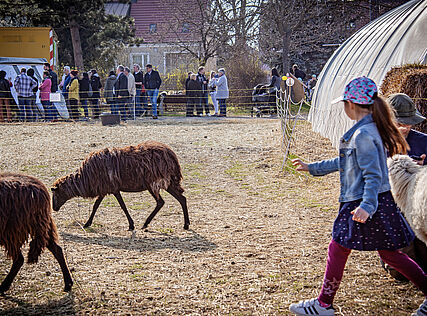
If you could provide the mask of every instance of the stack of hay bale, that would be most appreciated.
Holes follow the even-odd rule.
[[[382,94],[387,97],[394,93],[404,93],[413,99],[416,106],[423,116],[427,116],[427,65],[413,64],[392,68],[387,74],[381,87]],[[427,121],[426,121],[413,127],[414,129],[427,134]]]

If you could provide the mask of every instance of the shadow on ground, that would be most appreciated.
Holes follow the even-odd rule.
[[[0,300],[7,304],[19,305],[9,309],[0,310],[0,315],[77,315],[75,308],[74,298],[72,294],[67,294],[60,299],[56,300],[51,300],[44,304],[37,304],[33,305],[28,303],[23,300],[7,295],[1,296]]]
[[[215,249],[217,245],[195,232],[190,230],[191,235],[186,237],[179,237],[167,234],[157,233],[160,237],[145,237],[141,238],[133,237],[120,237],[107,235],[97,236],[85,236],[66,233],[61,233],[62,238],[66,241],[81,243],[90,245],[94,244],[113,248],[144,252],[155,251],[165,249],[174,249],[181,250],[185,252],[203,252]]]

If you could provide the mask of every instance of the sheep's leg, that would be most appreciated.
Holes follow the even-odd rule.
[[[164,201],[160,195],[160,193],[157,198],[156,195],[150,190],[149,189],[150,194],[155,198],[156,202],[157,203],[155,208],[153,211],[146,220],[144,224],[143,229],[147,228],[149,224],[158,212],[163,206],[164,205]]]
[[[127,209],[123,199],[119,191],[118,193],[114,194],[114,195],[118,201],[127,218],[129,223],[129,231],[133,231],[134,229],[134,224],[133,220],[130,215]]]
[[[105,196],[99,196],[97,200],[95,201],[92,212],[89,218],[84,226],[84,228],[86,228],[92,225],[92,222],[96,212],[102,201],[104,197]]]
[[[13,263],[10,271],[6,277],[3,281],[0,286],[0,293],[3,293],[9,289],[14,279],[22,266],[24,262],[24,258],[21,251],[19,251],[17,258],[13,260]]]
[[[188,212],[186,199],[184,195],[178,190],[174,187],[173,186],[169,186],[169,187],[166,191],[170,193],[174,198],[178,200],[182,207],[184,215],[184,229],[187,230],[189,229],[189,224],[190,224]]]
[[[73,283],[71,276],[64,257],[62,249],[56,242],[52,241],[51,240],[49,244],[47,247],[51,252],[53,254],[55,258],[58,262],[61,268],[64,280],[64,291],[67,292],[71,291],[71,290]]]

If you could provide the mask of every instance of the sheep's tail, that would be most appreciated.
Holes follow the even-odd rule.
[[[39,257],[41,253],[45,247],[46,246],[41,236],[35,236],[30,243],[30,247],[29,249],[27,262],[30,264],[37,263]]]
[[[58,237],[57,230],[55,223],[51,219],[44,231],[44,229],[38,230],[35,236],[33,236],[32,240],[29,245],[28,258],[27,260],[28,264],[37,263],[39,257],[43,250],[47,247],[49,243],[58,241]]]
[[[183,178],[181,167],[179,163],[178,158],[174,151],[170,150],[169,149],[169,154],[171,159],[174,163],[172,164],[174,165],[172,174],[171,175],[171,182],[177,190],[181,193],[182,193],[186,190],[181,186],[181,182]]]

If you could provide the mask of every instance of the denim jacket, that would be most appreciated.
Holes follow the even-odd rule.
[[[343,135],[340,142],[339,157],[332,159],[309,164],[308,166],[310,174],[317,176],[325,175],[336,171],[340,171],[340,179],[341,189],[339,202],[348,202],[362,199],[360,206],[370,214],[371,218],[376,211],[378,206],[378,194],[385,192],[390,190],[386,160],[386,152],[380,135],[370,113],[359,121]]]

